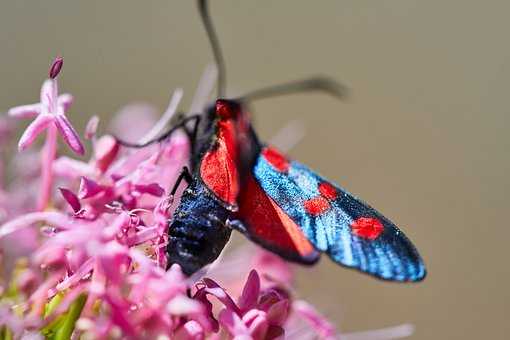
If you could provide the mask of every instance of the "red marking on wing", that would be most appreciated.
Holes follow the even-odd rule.
[[[382,232],[384,228],[382,224],[378,219],[365,217],[360,217],[351,223],[351,228],[354,234],[360,237],[372,240],[375,240]]]
[[[314,216],[318,216],[326,211],[330,208],[330,204],[324,197],[320,196],[318,196],[303,202],[303,205],[306,211],[310,214]]]
[[[309,262],[313,262],[317,259],[319,255],[295,222],[262,190],[260,186],[252,176],[249,176],[241,193],[239,215],[243,221],[247,228],[249,236],[251,236],[274,251],[298,255],[301,259]]]
[[[266,147],[261,152],[264,158],[276,169],[281,172],[286,172],[288,171],[290,166],[288,161],[285,156],[284,156],[277,150],[271,147]]]
[[[232,120],[228,120],[218,122],[218,135],[216,144],[214,148],[206,153],[201,163],[200,168],[201,178],[210,190],[219,198],[225,202],[232,205],[236,203],[237,198],[239,191],[239,176],[237,163],[238,161],[238,153],[236,141],[236,132]]]
[[[337,189],[332,185],[326,182],[323,182],[319,184],[318,189],[321,195],[326,198],[330,200],[333,200],[337,198],[338,194]]]

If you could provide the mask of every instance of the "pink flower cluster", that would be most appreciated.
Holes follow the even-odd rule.
[[[57,157],[57,134],[61,135],[67,146],[79,156],[85,153],[83,142],[65,114],[73,102],[70,94],[57,95],[57,77],[64,63],[60,57],[50,67],[50,77],[42,86],[40,103],[13,108],[7,113],[14,118],[34,118],[21,137],[18,146],[21,153],[0,164],[0,179],[11,169],[9,185],[0,184],[0,338],[51,339],[89,338],[98,339],[122,338],[195,339],[277,339],[285,337],[306,338],[334,338],[338,336],[334,327],[311,306],[302,300],[296,300],[291,288],[293,279],[291,267],[279,258],[261,250],[240,250],[243,254],[224,258],[199,275],[189,278],[183,275],[178,265],[167,266],[166,254],[168,222],[180,196],[172,197],[167,194],[182,167],[189,163],[190,145],[186,134],[178,132],[161,144],[138,150],[124,150],[111,135],[97,136],[99,118],[91,117],[84,134],[91,144],[90,159],[85,161],[63,156]],[[0,155],[3,159],[9,152],[8,146],[14,127],[13,120],[0,116]],[[177,90],[167,111],[148,135],[157,134],[176,110],[181,93]],[[124,110],[120,122],[136,119],[128,115],[140,115],[145,121],[152,121],[144,107]],[[129,131],[118,131],[123,137],[144,139],[134,123]],[[33,151],[36,137],[46,131],[45,144],[39,152]],[[392,336],[405,335],[411,331],[407,328],[390,331]]]

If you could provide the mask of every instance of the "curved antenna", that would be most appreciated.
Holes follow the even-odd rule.
[[[226,69],[224,60],[219,41],[217,36],[209,13],[208,4],[208,0],[198,0],[197,2],[201,18],[209,40],[211,46],[215,61],[218,72],[218,80],[217,84],[218,90],[218,98],[223,98],[225,94],[226,82]]]
[[[345,86],[328,77],[321,76],[317,76],[286,83],[262,88],[255,90],[237,98],[240,101],[251,101],[290,94],[301,92],[320,91],[327,93],[339,99],[343,99],[347,96],[348,90]]]

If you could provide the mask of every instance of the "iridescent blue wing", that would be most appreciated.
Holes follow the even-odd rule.
[[[253,169],[253,176],[262,189],[302,231],[317,250],[327,253],[335,262],[345,266],[357,269],[383,279],[397,281],[421,281],[426,275],[425,266],[416,249],[407,237],[389,220],[365,203],[339,187],[322,178],[300,163],[289,161],[274,148],[264,147]]]

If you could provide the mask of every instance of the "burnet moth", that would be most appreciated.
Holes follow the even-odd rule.
[[[218,70],[218,99],[205,112],[184,116],[160,137],[143,144],[119,143],[131,147],[142,147],[165,140],[175,131],[182,128],[186,130],[192,141],[191,170],[184,168],[171,192],[173,196],[182,180],[188,183],[173,217],[169,222],[169,242],[167,249],[169,264],[178,263],[187,275],[191,275],[217,259],[235,229],[264,248],[290,261],[306,264],[315,264],[322,253],[326,253],[334,262],[372,275],[378,278],[395,281],[421,281],[426,275],[425,266],[414,245],[390,220],[350,193],[320,176],[302,164],[290,160],[276,149],[261,142],[254,131],[245,105],[254,99],[302,91],[321,90],[341,97],[344,93],[342,86],[326,78],[313,78],[258,90],[236,99],[225,99],[225,66],[218,40],[209,15],[207,0],[198,0],[199,11],[210,41]]]

